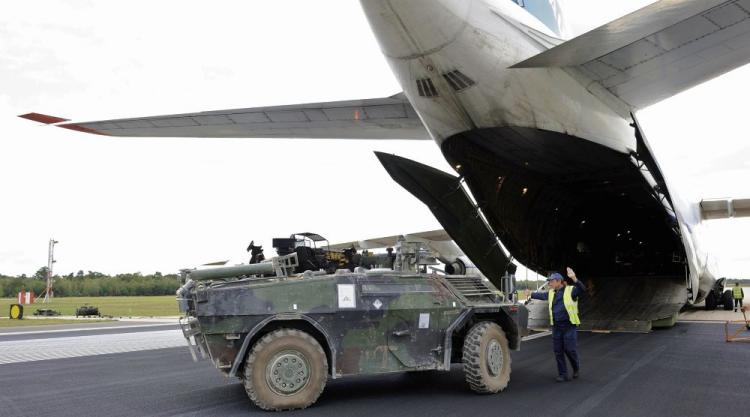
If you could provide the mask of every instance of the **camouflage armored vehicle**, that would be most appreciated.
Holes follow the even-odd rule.
[[[254,263],[219,268],[183,270],[184,284],[177,292],[182,328],[194,358],[209,358],[222,373],[241,380],[249,397],[258,407],[268,410],[284,410],[308,407],[319,398],[328,380],[355,375],[437,370],[448,371],[452,364],[462,363],[468,385],[476,393],[498,393],[508,385],[511,369],[511,350],[518,349],[522,336],[526,335],[527,310],[480,275],[449,275],[439,272],[435,255],[421,243],[401,241],[385,253],[358,252],[354,249],[336,251],[309,245],[319,235],[303,234],[286,239],[274,239],[279,256],[258,262],[258,247],[252,245]],[[507,290],[512,293],[511,281],[507,280]]]
[[[33,314],[33,315],[38,316],[60,316],[61,314],[60,312],[52,309],[37,309]]]
[[[101,317],[98,307],[93,306],[89,305],[84,305],[76,309],[75,316],[78,317],[91,317],[95,316],[97,317]]]

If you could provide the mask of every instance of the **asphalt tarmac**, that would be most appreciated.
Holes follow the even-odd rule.
[[[750,343],[728,343],[724,342],[723,325],[680,323],[674,328],[646,334],[580,334],[579,349],[582,359],[581,379],[566,383],[554,383],[555,369],[549,336],[523,343],[522,351],[513,353],[513,372],[510,386],[502,394],[482,396],[473,394],[465,385],[460,366],[447,373],[427,373],[348,378],[330,381],[319,401],[310,409],[280,414],[287,416],[389,416],[608,416],[641,416],[678,417],[719,415],[726,416],[750,416]],[[174,348],[0,365],[0,416],[7,416],[228,416],[273,415],[255,408],[249,401],[239,381],[225,378],[207,362],[193,363],[186,348]]]

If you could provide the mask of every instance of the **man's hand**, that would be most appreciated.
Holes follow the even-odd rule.
[[[577,282],[578,281],[575,273],[572,268],[568,267],[567,268],[567,276],[575,282]]]

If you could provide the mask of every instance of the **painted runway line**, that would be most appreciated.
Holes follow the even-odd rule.
[[[47,338],[0,342],[0,364],[6,364],[97,355],[130,352],[188,346],[180,330],[167,330],[165,331],[158,331],[82,336],[72,337]]]
[[[88,331],[107,330],[120,329],[141,328],[165,326],[172,324],[173,323],[161,323],[157,324],[148,324],[132,325],[97,327],[67,328],[61,329],[39,330],[0,333],[0,336],[27,335],[30,334],[59,333],[71,332]],[[178,325],[175,321],[174,326]]]

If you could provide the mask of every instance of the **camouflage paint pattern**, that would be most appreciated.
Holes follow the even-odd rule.
[[[312,276],[305,275],[283,278],[259,278],[228,281],[188,282],[178,293],[181,309],[195,328],[195,339],[217,368],[232,377],[239,374],[248,351],[254,342],[267,332],[279,327],[299,328],[314,333],[330,356],[331,374],[334,378],[342,376],[423,370],[447,370],[459,355],[455,338],[460,337],[481,312],[482,317],[500,322],[511,340],[511,348],[518,348],[518,341],[526,332],[527,313],[524,307],[516,303],[500,301],[499,292],[489,283],[473,277],[457,277],[476,281],[486,291],[477,291],[467,287],[458,287],[441,275],[404,273],[394,271],[358,273],[345,271],[336,274]]]

